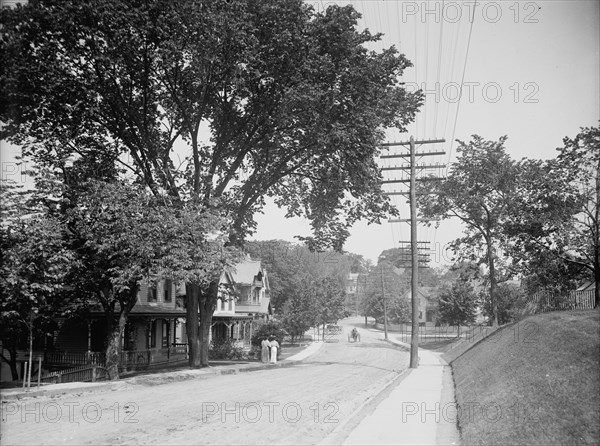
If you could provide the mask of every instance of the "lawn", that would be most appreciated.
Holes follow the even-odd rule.
[[[547,313],[529,317],[516,324],[502,328],[460,356],[452,362],[458,408],[458,419],[463,445],[509,445],[526,444],[553,445],[600,444],[600,311],[598,309]]]

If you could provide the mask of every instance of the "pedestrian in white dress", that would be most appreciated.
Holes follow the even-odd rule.
[[[277,362],[277,356],[279,345],[279,344],[276,339],[273,338],[270,343],[271,351],[271,353],[270,362],[274,364]]]
[[[268,363],[269,361],[270,342],[266,338],[262,340],[261,345],[261,361],[264,363]]]

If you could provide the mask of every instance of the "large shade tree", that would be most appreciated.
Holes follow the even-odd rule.
[[[18,379],[17,360],[17,350],[28,344],[30,365],[32,358],[33,339],[36,335],[42,338],[56,328],[54,320],[57,316],[66,316],[78,308],[74,301],[66,302],[62,298],[65,288],[64,284],[66,275],[74,259],[64,240],[64,229],[60,221],[46,214],[43,207],[35,204],[30,192],[20,190],[13,185],[3,181],[0,185],[1,216],[0,235],[0,337],[3,349],[0,358],[9,365],[13,380]]]
[[[350,227],[359,217],[375,222],[392,210],[380,187],[381,177],[375,160],[385,127],[404,128],[413,119],[422,99],[421,93],[407,93],[399,79],[410,62],[393,48],[374,53],[366,45],[379,40],[379,35],[357,30],[358,13],[351,7],[332,6],[320,14],[299,0],[232,0],[227,2],[91,0],[87,2],[42,0],[1,12],[0,56],[3,62],[0,74],[2,137],[20,145],[40,163],[58,164],[74,154],[86,160],[91,148],[112,151],[130,173],[156,195],[168,194],[173,202],[196,201],[226,213],[229,243],[238,246],[255,227],[253,215],[263,207],[267,196],[288,209],[288,216],[304,216],[310,220],[314,234],[305,241],[313,248],[341,248]],[[207,365],[210,322],[216,303],[217,283],[187,286],[187,321],[200,319],[199,332],[191,333],[190,356],[192,366]]]
[[[531,274],[533,280],[548,288],[557,288],[564,293],[556,279],[573,289],[572,279],[590,278],[595,284],[595,306],[600,303],[600,126],[583,128],[575,138],[566,137],[557,157],[546,162],[534,161],[524,162],[521,183],[526,183],[507,231],[516,239],[515,245],[520,253],[519,260]]]
[[[456,160],[451,166],[447,177],[443,181],[433,182],[423,187],[425,193],[419,196],[419,209],[424,218],[437,219],[458,218],[464,225],[464,235],[452,243],[461,261],[474,261],[486,266],[489,283],[489,297],[491,310],[491,320],[498,325],[496,290],[501,274],[499,267],[504,257],[499,255],[507,246],[506,223],[510,218],[518,189],[519,166],[506,152],[504,145],[507,137],[503,137],[496,141],[488,141],[475,134],[470,142],[459,141]]]

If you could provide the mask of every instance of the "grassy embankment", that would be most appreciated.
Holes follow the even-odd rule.
[[[489,445],[543,444],[548,445],[600,444],[600,310],[555,312],[531,316],[516,324],[504,327],[457,358],[452,363],[459,412],[458,419],[463,444],[470,445],[484,444]]]

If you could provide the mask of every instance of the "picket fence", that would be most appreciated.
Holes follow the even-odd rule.
[[[587,290],[585,291],[573,291],[565,295],[542,291],[529,296],[526,301],[530,311],[536,313],[554,311],[559,311],[583,309],[593,309],[595,304],[595,290]]]

